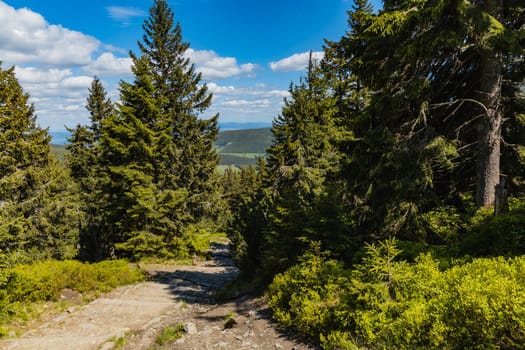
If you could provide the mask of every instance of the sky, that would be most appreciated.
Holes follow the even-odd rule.
[[[168,0],[176,22],[181,23],[183,40],[191,45],[186,53],[213,94],[212,107],[200,117],[206,118],[219,113],[219,123],[256,123],[269,125],[280,112],[291,82],[297,82],[304,76],[310,49],[316,58],[321,58],[324,39],[338,41],[347,29],[348,12],[354,3],[350,0]],[[138,53],[137,40],[142,40],[143,32],[142,25],[154,0],[0,0],[0,58],[3,70],[14,65],[16,75],[25,92],[29,93],[36,109],[37,123],[53,132],[64,131],[66,127],[89,123],[89,115],[85,108],[88,91],[94,76],[100,77],[112,101],[118,101],[118,85],[120,80],[131,80],[129,50]]]

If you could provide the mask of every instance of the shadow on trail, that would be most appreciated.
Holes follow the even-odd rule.
[[[278,338],[271,344],[264,344],[264,348],[273,348],[280,341],[287,341],[298,345],[290,348],[305,349],[318,349],[320,348],[303,339],[294,332],[283,329],[272,320],[269,308],[260,298],[255,298],[247,294],[227,302],[219,302],[214,297],[215,292],[221,289],[227,284],[238,277],[240,271],[235,267],[231,257],[228,244],[213,243],[208,254],[213,259],[190,266],[179,266],[170,271],[156,270],[153,276],[153,280],[165,284],[176,300],[197,306],[205,306],[204,310],[199,311],[194,317],[210,327],[215,326],[225,332],[231,327],[230,331],[237,332],[243,336],[255,330],[259,330],[260,334],[264,334],[268,328],[272,328]],[[233,319],[230,327],[226,323],[229,318]],[[263,336],[259,341],[266,341]]]
[[[255,298],[250,295],[245,295],[230,301],[218,304],[208,312],[200,314],[196,318],[208,323],[212,323],[219,324],[221,329],[226,331],[230,328],[235,329],[239,329],[238,334],[250,334],[250,331],[258,329],[259,334],[263,334],[268,327],[271,327],[280,339],[295,343],[295,346],[290,349],[298,349],[321,350],[320,345],[313,339],[307,339],[292,329],[285,329],[272,319],[270,308],[259,298]],[[266,344],[267,348],[278,348],[278,341],[274,344]]]
[[[166,284],[176,299],[191,304],[199,304],[216,305],[217,303],[213,296],[215,292],[223,287],[229,282],[237,278],[239,272],[230,256],[228,244],[218,243],[212,243],[209,253],[212,259],[195,265],[181,266],[173,271],[156,271],[153,273],[152,280]]]

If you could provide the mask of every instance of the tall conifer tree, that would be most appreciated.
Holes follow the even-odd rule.
[[[324,225],[328,220],[322,222],[318,221],[320,205],[326,195],[327,179],[338,168],[334,145],[334,129],[335,100],[332,96],[318,63],[310,58],[307,77],[298,84],[291,84],[290,91],[291,97],[285,100],[285,105],[281,113],[274,121],[272,131],[274,138],[272,145],[268,150],[267,182],[272,194],[272,207],[268,213],[269,225],[265,238],[266,242],[265,263],[270,270],[281,269],[294,262],[296,257],[306,249],[309,241],[320,239],[326,231]]]
[[[201,77],[185,55],[189,45],[182,41],[181,28],[179,24],[174,25],[173,14],[166,1],[156,0],[150,10],[150,15],[143,25],[144,32],[143,41],[139,41],[140,56],[130,53],[133,63],[132,69],[134,76],[134,82],[121,82],[120,88],[121,102],[118,107],[118,113],[102,123],[100,147],[101,157],[100,161],[107,181],[101,190],[107,200],[104,221],[106,225],[110,243],[122,254],[134,257],[149,255],[171,257],[187,253],[188,246],[184,234],[184,227],[199,220],[211,206],[207,202],[214,187],[214,172],[219,160],[212,145],[217,133],[217,115],[209,120],[200,120],[198,115],[207,109],[212,101],[205,85],[200,85]]]
[[[349,150],[350,168],[356,176],[349,183],[358,202],[357,209],[365,213],[361,226],[380,234],[396,234],[403,230],[407,235],[417,232],[417,216],[435,207],[459,202],[463,193],[473,193],[478,206],[489,206],[494,204],[495,184],[499,181],[500,167],[500,143],[504,114],[507,122],[516,125],[516,97],[524,72],[519,57],[523,56],[523,39],[520,33],[523,23],[522,6],[511,0],[500,2],[495,1],[455,2],[436,0],[421,1],[394,0],[385,2],[383,11],[375,14],[361,9],[366,8],[366,1],[358,2],[355,11],[350,12],[351,31],[333,46],[332,63],[341,58],[349,63],[346,68],[347,75],[355,75],[357,83],[371,91],[370,102],[350,125],[359,141]],[[512,153],[519,146],[505,148]]]
[[[29,97],[23,90],[15,76],[14,67],[4,70],[0,67],[0,250],[26,259],[45,258],[73,258],[77,252],[78,231],[77,226],[79,214],[71,181],[65,170],[50,153],[50,137],[47,131],[37,126],[33,105],[28,103]]]
[[[186,188],[191,195],[188,203],[191,214],[202,215],[203,203],[214,186],[213,174],[218,163],[218,157],[213,146],[218,132],[217,123],[218,115],[208,120],[200,119],[198,115],[210,107],[212,97],[205,84],[201,84],[201,74],[196,72],[194,66],[186,55],[190,45],[182,40],[182,29],[179,23],[175,24],[173,13],[165,0],[155,0],[148,19],[143,24],[144,34],[142,42],[138,43],[141,53],[149,63],[149,73],[159,97],[157,102],[164,119],[154,127],[163,133],[156,153],[162,156],[163,164],[156,169],[163,173],[156,175],[167,180],[163,184],[169,188]]]
[[[81,206],[84,213],[80,226],[80,232],[81,258],[91,260],[99,260],[104,256],[103,251],[107,252],[108,246],[101,222],[102,209],[105,205],[105,200],[99,196],[99,188],[104,181],[100,163],[100,138],[104,121],[115,113],[114,105],[107,95],[103,85],[99,78],[95,77],[89,90],[86,107],[90,114],[90,124],[86,126],[80,125],[70,131],[71,135],[66,146],[66,162],[71,171],[72,176],[79,186]]]

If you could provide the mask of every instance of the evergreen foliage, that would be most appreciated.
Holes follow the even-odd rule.
[[[185,227],[218,214],[213,199],[219,199],[218,178],[214,173],[219,159],[212,144],[217,134],[217,116],[207,120],[198,119],[198,115],[210,107],[211,97],[206,86],[200,84],[201,78],[184,54],[190,45],[182,41],[180,24],[174,24],[173,14],[166,1],[156,0],[150,10],[150,15],[143,25],[144,33],[143,40],[138,42],[141,56],[130,53],[133,63],[132,70],[135,78],[133,82],[121,82],[119,111],[102,120],[100,130],[99,163],[101,167],[100,203],[104,203],[101,212],[103,229],[109,249],[115,248],[117,255],[138,258],[147,256],[174,257],[187,255],[189,251],[187,239],[184,235]]]
[[[525,186],[525,65],[525,11],[521,1],[384,0],[384,8],[375,13],[368,0],[357,0],[349,15],[347,32],[337,41],[326,41],[323,61],[310,60],[306,77],[291,85],[281,113],[273,122],[271,145],[255,167],[226,170],[222,178],[215,172],[219,159],[213,145],[218,133],[217,116],[205,120],[198,117],[210,107],[212,96],[186,55],[189,48],[166,0],[154,0],[136,53],[131,52],[133,80],[120,82],[120,104],[113,105],[98,77],[93,80],[86,106],[91,118],[89,125],[72,128],[66,155],[67,172],[50,154],[49,133],[37,126],[33,108],[14,75],[14,68],[0,71],[0,317],[12,302],[55,298],[57,289],[29,291],[28,284],[44,286],[47,281],[62,285],[40,269],[62,269],[50,263],[34,265],[40,274],[32,277],[24,266],[7,270],[5,265],[45,258],[99,260],[116,256],[134,259],[187,257],[202,250],[217,227],[228,227],[234,259],[246,275],[256,274],[259,280],[269,281],[268,298],[275,320],[321,342],[324,349],[393,348],[430,349],[523,348],[525,303],[522,272],[525,267],[524,196]],[[63,269],[90,274],[69,261]],[[492,207],[498,200],[503,202],[495,216]],[[507,178],[507,188],[503,188],[500,178]]]
[[[0,213],[0,248],[14,260],[23,261],[45,258],[74,258],[77,253],[79,211],[75,190],[66,171],[50,153],[50,137],[47,131],[37,126],[33,105],[28,103],[29,95],[24,93],[14,73],[14,67],[4,70],[0,68]]]
[[[390,349],[394,348],[427,349],[515,349],[523,347],[524,325],[521,315],[524,309],[525,295],[520,277],[524,262],[523,257],[511,259],[498,258],[477,260],[445,270],[439,269],[439,263],[428,254],[419,256],[413,264],[396,260],[396,253],[400,253],[392,240],[368,246],[365,260],[351,270],[345,270],[339,262],[325,258],[316,246],[302,258],[300,263],[283,274],[277,275],[268,291],[270,305],[274,311],[274,317],[283,324],[320,340],[324,349]]]
[[[318,62],[310,59],[308,72],[308,76],[297,85],[290,85],[290,98],[285,100],[285,105],[280,116],[274,122],[272,130],[275,139],[268,151],[265,185],[270,206],[267,212],[268,226],[264,235],[264,252],[263,263],[267,271],[280,271],[294,263],[297,257],[303,253],[308,246],[308,241],[321,240],[326,248],[333,249],[334,253],[342,253],[349,247],[332,245],[337,239],[341,219],[336,215],[324,216],[323,220],[318,220],[326,212],[337,213],[337,204],[339,200],[331,189],[334,184],[334,178],[339,170],[340,159],[336,153],[337,139],[343,137],[336,123],[336,100],[331,94],[331,90]]]
[[[522,201],[523,161],[523,90],[524,68],[523,5],[515,1],[453,2],[437,0],[414,1],[406,0],[385,1],[383,10],[375,13],[367,0],[358,0],[349,15],[349,31],[338,41],[326,41],[325,58],[318,66],[310,65],[306,79],[290,86],[290,96],[272,128],[274,137],[261,182],[257,184],[258,209],[232,221],[240,225],[260,217],[256,238],[237,230],[232,236],[239,256],[253,250],[261,272],[288,271],[276,276],[268,291],[276,320],[322,340],[325,348],[482,348],[494,343],[496,348],[512,348],[519,345],[523,327],[517,317],[523,310],[521,305],[505,314],[505,304],[495,302],[496,295],[503,300],[522,297],[517,276],[521,262],[498,260],[476,260],[469,265],[455,267],[451,257],[464,261],[463,255],[523,255]],[[492,218],[497,186],[502,174],[506,174],[512,210]],[[403,255],[415,262],[399,263],[393,260],[400,253],[390,240],[382,241],[393,236],[402,239]],[[514,292],[499,295],[495,283],[484,289],[475,287],[490,283],[494,278]],[[438,269],[437,262],[421,251],[434,251],[451,269]],[[450,282],[462,275],[473,285],[471,292]],[[481,321],[476,326],[463,318],[472,313]],[[486,267],[488,279],[476,275],[480,265]],[[300,257],[312,242],[318,242],[312,252]],[[362,257],[362,246],[368,246],[368,256]],[[453,299],[465,294],[465,303]],[[508,275],[500,270],[515,269]]]
[[[266,192],[263,186],[263,180],[265,176],[265,165],[264,160],[260,158],[257,167],[251,167],[242,168],[237,172],[232,166],[226,170],[223,176],[223,181],[224,195],[230,208],[228,228],[228,232],[234,259],[236,263],[245,273],[250,274],[256,271],[261,266],[261,251],[263,247],[263,233],[267,223],[266,213],[268,206]]]
[[[102,209],[105,204],[105,200],[100,194],[100,188],[104,180],[104,174],[101,167],[100,158],[100,141],[103,122],[116,113],[112,101],[108,98],[102,82],[95,76],[90,88],[86,107],[90,114],[90,125],[86,126],[78,125],[75,129],[69,130],[72,134],[66,147],[66,163],[70,170],[73,178],[79,187],[81,208],[84,214],[80,223],[79,231],[80,239],[80,258],[96,261],[107,255],[110,248],[104,233],[101,219],[102,215]]]

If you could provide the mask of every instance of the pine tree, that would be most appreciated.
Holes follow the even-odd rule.
[[[327,233],[325,224],[332,219],[319,221],[319,205],[326,198],[327,180],[339,168],[334,145],[335,130],[334,125],[335,101],[320,69],[319,64],[310,59],[307,78],[297,85],[291,84],[290,91],[291,97],[285,100],[285,105],[281,114],[274,120],[272,131],[274,138],[272,145],[267,151],[268,155],[267,173],[270,175],[266,182],[272,193],[272,206],[268,214],[269,226],[265,235],[265,265],[272,271],[286,267],[307,249],[310,241],[320,239]]]
[[[104,236],[101,224],[101,207],[105,206],[104,199],[98,195],[100,186],[104,181],[100,165],[99,144],[104,120],[112,116],[115,112],[112,101],[108,98],[102,82],[95,76],[89,91],[86,108],[90,114],[90,124],[86,126],[78,125],[75,129],[69,130],[72,134],[66,147],[66,162],[71,172],[73,178],[79,186],[81,207],[85,215],[80,225],[80,243],[81,249],[80,258],[90,260],[101,260],[103,252],[108,250],[107,245],[104,241]]]
[[[0,220],[0,250],[23,259],[48,258],[71,258],[76,256],[78,239],[77,228],[79,214],[72,182],[65,170],[50,153],[50,137],[47,131],[37,126],[33,105],[28,103],[29,95],[24,93],[14,74],[14,67],[4,70],[0,69]]]
[[[182,42],[181,25],[174,25],[173,14],[166,2],[156,0],[150,10],[150,15],[143,25],[144,32],[143,41],[138,43],[141,55],[130,54],[133,62],[132,68],[135,79],[132,83],[121,82],[119,112],[102,123],[100,144],[101,162],[106,180],[102,189],[107,205],[104,212],[110,244],[116,248],[118,253],[136,258],[147,255],[170,257],[187,254],[191,248],[183,228],[211,215],[218,215],[213,211],[222,206],[213,202],[218,199],[218,178],[215,174],[218,158],[213,145],[217,132],[217,115],[209,120],[200,120],[197,115],[207,109],[212,101],[205,85],[200,85],[201,77],[185,56],[189,44]]]
[[[163,137],[156,151],[162,158],[163,163],[157,169],[157,177],[165,179],[164,184],[167,188],[186,188],[190,195],[187,205],[192,215],[202,215],[208,205],[205,200],[209,193],[215,189],[217,179],[213,175],[218,163],[218,157],[213,146],[218,132],[217,123],[217,115],[208,120],[199,119],[198,115],[203,112],[210,106],[212,97],[205,84],[201,84],[201,74],[196,72],[194,66],[185,55],[190,45],[182,41],[182,29],[179,23],[175,24],[173,13],[165,0],[155,0],[148,17],[143,26],[144,32],[143,41],[138,43],[141,53],[149,62],[149,73],[159,97],[158,102],[163,115],[163,121],[156,126],[168,134]]]
[[[523,47],[518,40],[517,21],[510,18],[523,18],[517,4],[507,0],[501,9],[490,1],[469,3],[434,0],[422,1],[386,1],[382,12],[373,14],[367,6],[367,1],[359,1],[350,15],[351,30],[339,42],[331,43],[327,60],[338,69],[334,77],[355,77],[351,79],[334,79],[334,92],[350,102],[347,96],[357,96],[356,92],[363,88],[369,91],[368,101],[357,115],[350,107],[358,105],[353,102],[339,111],[357,140],[340,149],[348,155],[346,192],[354,198],[353,223],[357,230],[377,235],[400,234],[407,238],[414,238],[420,230],[418,215],[438,206],[459,203],[463,193],[474,193],[478,206],[493,205],[494,181],[499,175],[499,147],[502,116],[508,109],[507,101],[515,100],[516,86],[503,91],[497,81],[520,82],[522,69],[511,63],[523,53]],[[515,68],[515,77],[507,80],[503,62]]]

